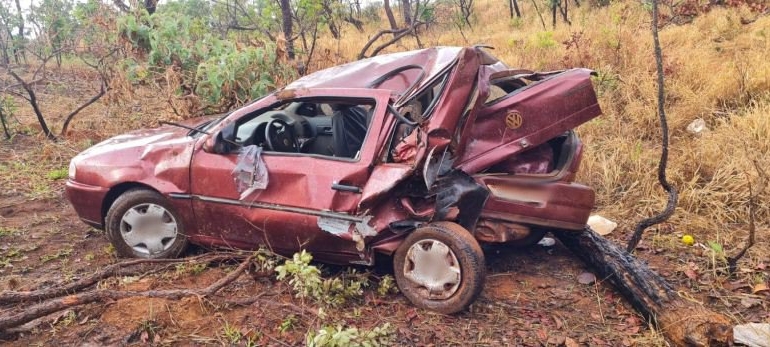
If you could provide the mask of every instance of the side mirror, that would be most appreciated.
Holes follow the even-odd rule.
[[[220,154],[230,153],[237,145],[236,141],[236,134],[235,123],[231,123],[226,126],[218,133],[209,138],[204,145],[204,151]]]

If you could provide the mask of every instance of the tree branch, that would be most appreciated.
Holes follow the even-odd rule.
[[[642,220],[636,226],[633,235],[627,246],[627,251],[631,253],[635,249],[642,237],[644,231],[649,227],[667,220],[675,211],[678,198],[678,193],[676,188],[669,184],[666,177],[666,172],[668,156],[669,134],[665,110],[665,101],[664,76],[662,54],[658,33],[658,0],[653,0],[652,23],[651,27],[654,44],[654,51],[656,63],[658,92],[657,95],[658,111],[662,135],[662,146],[661,155],[658,168],[658,180],[661,186],[668,194],[667,204],[664,210],[658,214]]]
[[[207,287],[195,290],[187,289],[154,290],[142,291],[122,291],[106,289],[71,295],[47,301],[28,307],[17,313],[11,314],[5,311],[0,314],[0,331],[21,325],[36,319],[71,307],[84,305],[95,302],[103,302],[107,300],[116,300],[134,297],[146,297],[176,300],[189,296],[205,297],[212,295],[239,277],[248,270],[254,258],[253,254],[243,261],[236,269]]]
[[[48,127],[37,102],[36,96],[34,92],[26,82],[14,72],[11,68],[7,68],[7,72],[18,82],[27,93],[29,97],[29,101],[35,113],[42,130],[47,137],[52,140],[56,140],[56,136],[52,133]]]
[[[765,171],[760,166],[758,162],[755,160],[753,161],[755,169],[758,173],[761,181],[758,189],[755,193],[750,179],[747,174],[747,182],[749,193],[749,212],[748,239],[741,250],[733,256],[727,258],[728,267],[728,271],[731,275],[735,273],[737,269],[737,263],[755,243],[756,225],[755,226],[757,201],[758,196],[763,193],[767,185],[768,177]]]
[[[98,100],[104,95],[107,89],[106,82],[102,79],[99,92],[86,102],[73,111],[68,115],[66,117],[61,129],[60,136],[66,136],[67,130],[69,125],[71,121],[78,113]]]
[[[366,53],[379,38],[386,34],[394,34],[393,38],[378,46],[374,49],[369,57],[376,56],[380,51],[397,42],[404,37],[411,34],[414,34],[418,27],[425,24],[424,22],[414,21],[410,27],[399,29],[383,29],[370,38],[358,54],[357,59],[367,58]]]
[[[177,259],[137,259],[125,261],[109,265],[103,268],[95,273],[68,284],[55,286],[31,291],[5,291],[0,294],[0,305],[5,305],[27,301],[48,299],[76,292],[91,286],[102,280],[112,277],[137,275],[147,271],[144,269],[124,271],[127,268],[134,267],[138,265],[157,264],[174,264],[186,262],[191,262],[203,260],[207,262],[221,261],[234,258],[233,254],[226,253],[222,254],[210,253],[194,257]]]

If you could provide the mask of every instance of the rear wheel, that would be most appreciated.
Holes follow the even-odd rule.
[[[126,192],[115,200],[105,217],[106,233],[119,255],[124,257],[145,258],[174,258],[179,256],[187,246],[187,241],[181,221],[171,205],[164,197],[157,192],[145,189],[134,189]]]
[[[401,291],[414,305],[446,314],[456,313],[465,309],[476,300],[483,288],[486,274],[484,254],[475,238],[461,226],[450,222],[438,222],[419,228],[409,235],[399,247],[394,256],[394,272],[397,283]]]

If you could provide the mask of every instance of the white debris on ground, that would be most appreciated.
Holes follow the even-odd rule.
[[[589,218],[587,223],[594,231],[603,236],[612,233],[617,226],[617,223],[598,215],[591,215]]]
[[[736,325],[733,332],[734,336],[734,340],[736,343],[745,345],[751,347],[770,347],[770,323],[749,323],[745,324]]]
[[[545,247],[551,247],[555,245],[555,241],[553,238],[549,237],[543,237],[538,243],[538,245]]]
[[[593,273],[587,272],[585,272],[578,275],[577,279],[580,284],[587,285],[592,284],[596,281],[596,277]]]
[[[705,121],[701,118],[697,118],[688,125],[686,129],[688,132],[694,135],[699,136],[706,132],[710,131],[709,130],[707,126]]]

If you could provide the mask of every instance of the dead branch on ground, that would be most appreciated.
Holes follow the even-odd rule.
[[[19,326],[31,321],[62,310],[91,303],[137,297],[161,298],[175,300],[190,296],[209,297],[237,279],[250,268],[255,258],[255,254],[245,258],[236,269],[207,287],[198,289],[180,289],[133,291],[124,291],[108,289],[99,289],[65,296],[61,295],[88,287],[98,282],[100,277],[104,278],[119,274],[119,269],[126,266],[153,263],[167,263],[188,261],[191,259],[165,260],[134,260],[112,265],[97,273],[72,284],[53,289],[22,293],[4,292],[4,303],[13,302],[21,297],[32,298],[50,298],[40,303],[17,310],[13,308],[0,312],[0,331]],[[208,257],[210,261],[216,259],[232,259],[238,256],[234,254],[222,255],[192,257],[192,259],[199,259]],[[52,294],[58,297],[51,298]]]
[[[8,304],[27,301],[49,299],[82,290],[98,283],[98,282],[111,277],[128,276],[133,276],[143,274],[148,271],[146,267],[140,267],[136,269],[129,269],[140,265],[161,264],[175,264],[199,261],[204,261],[209,263],[222,261],[234,258],[234,255],[229,253],[213,253],[188,258],[174,259],[137,259],[125,261],[109,265],[103,268],[99,271],[68,284],[61,284],[52,286],[42,289],[27,291],[3,291],[0,295],[0,306],[4,306]]]

